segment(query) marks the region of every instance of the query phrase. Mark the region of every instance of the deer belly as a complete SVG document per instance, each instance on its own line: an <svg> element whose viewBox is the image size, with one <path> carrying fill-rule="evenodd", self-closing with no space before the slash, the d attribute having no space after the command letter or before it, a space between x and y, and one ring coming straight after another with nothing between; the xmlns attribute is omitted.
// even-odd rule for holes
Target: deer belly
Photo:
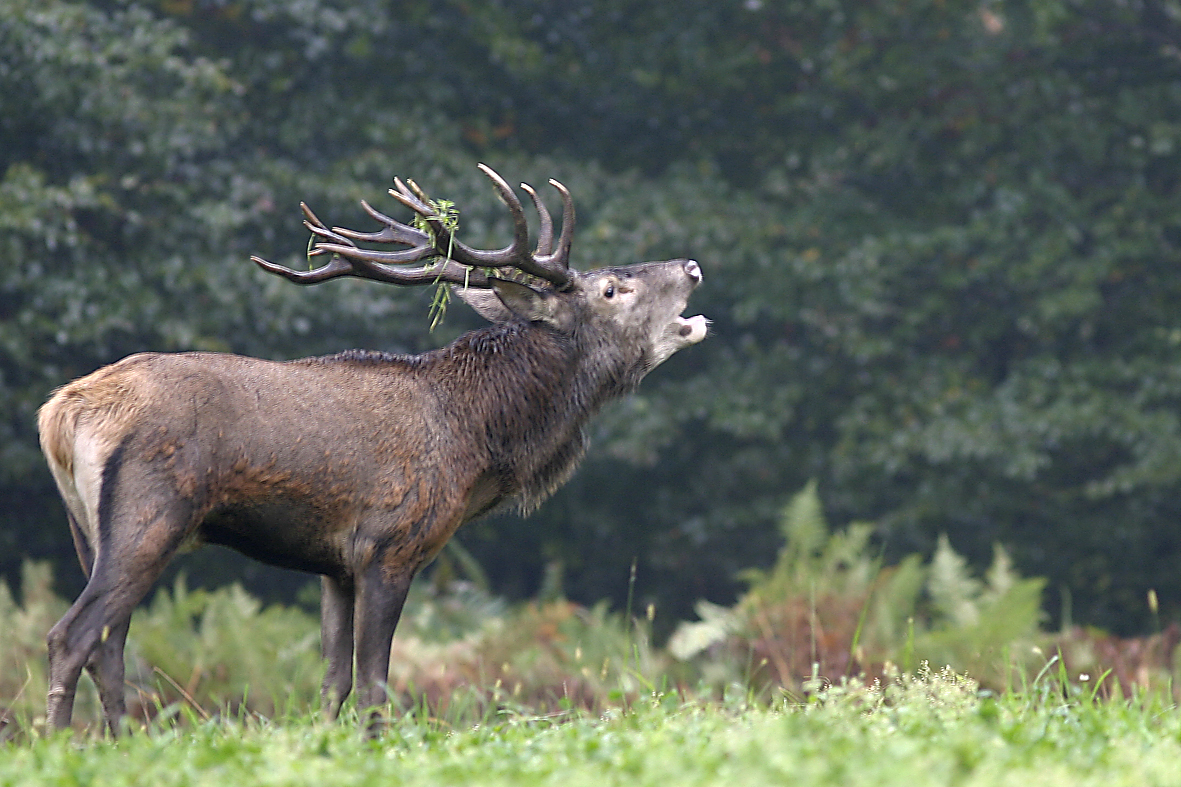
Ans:
<svg viewBox="0 0 1181 787"><path fill-rule="evenodd" d="M199 541L230 547L252 558L275 566L321 574L338 574L344 563L340 523L328 520L304 501L278 499L222 504L209 513L198 528Z"/></svg>

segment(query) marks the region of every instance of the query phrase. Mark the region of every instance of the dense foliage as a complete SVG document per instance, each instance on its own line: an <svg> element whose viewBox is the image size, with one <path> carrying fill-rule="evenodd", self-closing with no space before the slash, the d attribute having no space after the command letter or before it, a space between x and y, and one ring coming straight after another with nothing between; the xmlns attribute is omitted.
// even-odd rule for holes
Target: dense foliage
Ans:
<svg viewBox="0 0 1181 787"><path fill-rule="evenodd" d="M1155 587L1167 617L1181 609L1177 522L1181 497L1181 323L1169 307L1181 294L1181 2L962 1L666 2L503 0L488 3L315 0L0 0L0 571L13 573L22 555L54 555L67 566L70 543L34 442L32 413L53 386L134 350L204 347L287 357L354 346L415 351L453 336L462 319L428 336L424 295L344 282L304 291L267 278L244 261L253 252L294 262L304 248L296 202L304 198L332 223L355 224L357 198L378 199L392 174L407 175L460 205L463 237L493 244L506 236L505 220L474 167L476 159L535 184L555 175L572 187L580 210L576 265L687 255L701 260L707 280L693 306L715 319L715 336L674 359L598 425L597 449L575 481L530 520L490 519L460 535L501 590L533 593L547 563L564 566L566 590L577 599L625 598L634 558L637 598L683 615L698 597L732 601L738 569L772 562L778 511L811 478L837 518L871 519L887 557L934 550L940 534L982 566L1002 541L1023 573L1047 576L1051 611L1124 631L1149 625L1144 593Z"/></svg>
<svg viewBox="0 0 1181 787"><path fill-rule="evenodd" d="M518 785L682 784L921 785L969 784L1116 785L1173 784L1181 746L1181 720L1168 693L1138 691L1133 697L1099 701L1094 684L1072 684L1052 658L1041 671L998 695L950 669L893 670L884 680L813 681L807 694L777 694L766 702L756 701L739 686L712 700L689 688L647 684L636 692L621 682L643 674L644 666L620 676L611 706L594 713L581 708L576 697L548 713L515 697L512 688L467 684L452 691L452 704L414 703L393 719L380 740L362 740L352 708L340 723L326 723L297 699L264 716L236 700L208 710L192 697L162 706L155 718L131 722L136 734L105 740L97 728L71 735L44 735L20 712L0 723L0 784L214 785L257 782L325 786L383 783L411 784L466 783ZM139 615L164 624L154 635L168 651L170 643L158 635L190 629L199 610L203 656L230 655L233 674L247 672L271 687L306 677L298 671L267 669L255 650L224 634L251 620L272 635L300 622L281 610L243 612L242 591L226 588L199 599L174 597L175 605L157 602ZM192 670L189 687L218 680L221 662L207 661ZM286 668L304 660L295 648L273 652L273 639L253 637ZM462 701L471 691L493 689L501 700L485 707ZM592 629L601 619L581 631L598 643L603 632Z"/></svg>

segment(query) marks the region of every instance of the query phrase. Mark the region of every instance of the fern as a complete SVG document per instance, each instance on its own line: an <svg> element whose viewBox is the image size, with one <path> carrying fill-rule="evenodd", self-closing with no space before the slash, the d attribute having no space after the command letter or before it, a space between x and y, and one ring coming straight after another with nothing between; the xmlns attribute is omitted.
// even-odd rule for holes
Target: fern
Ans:
<svg viewBox="0 0 1181 787"><path fill-rule="evenodd" d="M892 567L883 566L880 551L873 543L874 526L861 522L830 532L814 481L794 496L785 507L780 525L785 541L771 569L743 573L750 587L736 605L728 608L702 602L697 607L699 621L681 623L668 644L670 655L684 661L729 651L733 659L747 653L746 682L778 683L792 690L805 689L801 679L817 670L834 678L860 670L882 671L891 663L913 663L917 659L971 673L996 684L1006 672L1005 653L1015 651L1030 653L1040 618L1041 579L1020 579L1004 549L996 546L993 563L982 580L942 536L931 559L926 565L920 555L910 555ZM716 666L702 665L703 672L717 672Z"/></svg>
<svg viewBox="0 0 1181 787"><path fill-rule="evenodd" d="M946 535L940 535L932 561L927 589L933 607L940 617L946 620L953 626L972 626L978 622L980 614L978 600L984 588L983 584L971 575L966 560L952 549Z"/></svg>

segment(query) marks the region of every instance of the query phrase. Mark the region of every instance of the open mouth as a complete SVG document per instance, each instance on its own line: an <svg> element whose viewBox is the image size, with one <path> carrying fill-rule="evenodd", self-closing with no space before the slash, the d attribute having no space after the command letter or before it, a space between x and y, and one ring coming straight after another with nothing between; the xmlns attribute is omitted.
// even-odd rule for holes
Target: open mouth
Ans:
<svg viewBox="0 0 1181 787"><path fill-rule="evenodd" d="M672 326L673 332L683 340L686 345L697 343L704 339L708 333L709 320L701 314L687 318L678 316L674 319Z"/></svg>
<svg viewBox="0 0 1181 787"><path fill-rule="evenodd" d="M675 334L682 339L685 345L695 344L706 337L710 321L701 314L687 318L679 316L674 319L672 326ZM684 264L684 270L691 280L694 288L700 284L703 278L700 266L695 260L687 260Z"/></svg>

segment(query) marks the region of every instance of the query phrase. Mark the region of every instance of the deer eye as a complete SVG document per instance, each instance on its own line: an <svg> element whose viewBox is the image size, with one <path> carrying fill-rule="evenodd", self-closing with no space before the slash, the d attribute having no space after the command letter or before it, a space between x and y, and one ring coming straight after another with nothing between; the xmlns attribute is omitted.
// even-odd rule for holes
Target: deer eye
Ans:
<svg viewBox="0 0 1181 787"><path fill-rule="evenodd" d="M605 290L603 294L605 298L609 299L613 297L615 293L615 289L614 285L608 285Z"/></svg>

